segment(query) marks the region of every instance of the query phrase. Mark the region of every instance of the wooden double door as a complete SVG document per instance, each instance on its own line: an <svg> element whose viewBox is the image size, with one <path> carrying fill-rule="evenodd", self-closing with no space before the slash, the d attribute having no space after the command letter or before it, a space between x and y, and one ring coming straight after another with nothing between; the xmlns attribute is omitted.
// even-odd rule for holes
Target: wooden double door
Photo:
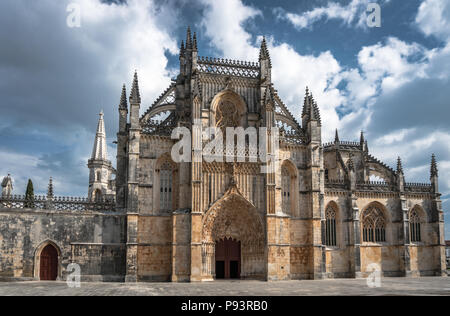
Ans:
<svg viewBox="0 0 450 316"><path fill-rule="evenodd" d="M215 250L216 274L216 279L239 279L241 271L241 244L240 242L230 238L231 239L226 239L217 241Z"/></svg>
<svg viewBox="0 0 450 316"><path fill-rule="evenodd" d="M58 253L56 249L51 245L47 245L42 251L40 255L40 280L45 281L56 281L58 274Z"/></svg>

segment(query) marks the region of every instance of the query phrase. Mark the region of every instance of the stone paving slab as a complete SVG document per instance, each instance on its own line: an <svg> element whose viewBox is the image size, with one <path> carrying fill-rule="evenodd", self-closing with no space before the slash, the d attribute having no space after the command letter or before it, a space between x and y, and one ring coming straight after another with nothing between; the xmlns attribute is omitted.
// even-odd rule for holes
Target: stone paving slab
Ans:
<svg viewBox="0 0 450 316"><path fill-rule="evenodd" d="M0 296L16 296L20 295L29 296L305 296L312 295L327 296L336 295L340 296L355 295L369 296L390 295L429 295L450 296L450 277L428 277L426 278L382 278L381 288L369 288L365 279L304 280L300 281L267 282L255 281L222 281L199 283L82 283L80 288L69 288L65 282L32 282L0 283Z"/></svg>

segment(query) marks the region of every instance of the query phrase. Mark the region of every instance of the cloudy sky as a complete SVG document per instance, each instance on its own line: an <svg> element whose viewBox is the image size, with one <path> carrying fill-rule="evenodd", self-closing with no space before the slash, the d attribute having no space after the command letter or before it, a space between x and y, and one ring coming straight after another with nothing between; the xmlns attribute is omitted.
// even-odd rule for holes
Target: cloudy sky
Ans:
<svg viewBox="0 0 450 316"><path fill-rule="evenodd" d="M259 47L263 34L268 40L273 66L273 81L290 110L299 118L305 86L309 86L319 103L324 125L324 141L332 140L336 128L340 129L341 139L358 140L360 131L365 130L372 154L394 167L397 156L402 156L407 182L429 182L430 154L435 153L439 161L440 182L447 218L446 238L450 238L450 83L450 0L322 0L310 1L226 0L130 0L126 1L76 0L1 0L0 9L0 176L12 173L16 194L24 193L27 179L32 178L37 193L45 193L49 176L54 176L56 195L83 196L87 194L88 171L86 165L91 152L99 112L104 109L110 157L114 162L114 141L118 120L117 107L123 82L129 87L135 68L139 72L143 101L142 112L168 87L178 68L178 48L188 25L198 33L199 55L257 61ZM377 2L381 7L382 26L373 29L367 25L367 7L370 2ZM67 22L72 4L77 4L81 10L80 27L70 27Z"/></svg>

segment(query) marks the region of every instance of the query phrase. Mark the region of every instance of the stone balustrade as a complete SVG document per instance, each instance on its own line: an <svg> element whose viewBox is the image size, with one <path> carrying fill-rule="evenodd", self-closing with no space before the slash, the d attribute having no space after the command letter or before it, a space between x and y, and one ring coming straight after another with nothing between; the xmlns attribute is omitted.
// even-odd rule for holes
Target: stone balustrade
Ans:
<svg viewBox="0 0 450 316"><path fill-rule="evenodd" d="M57 197L49 198L45 196L34 196L31 200L24 195L12 195L10 196L0 196L0 208L13 209L24 209L47 210L54 210L91 211L115 211L115 199L106 199L106 198L94 201L90 201L89 199L82 197Z"/></svg>

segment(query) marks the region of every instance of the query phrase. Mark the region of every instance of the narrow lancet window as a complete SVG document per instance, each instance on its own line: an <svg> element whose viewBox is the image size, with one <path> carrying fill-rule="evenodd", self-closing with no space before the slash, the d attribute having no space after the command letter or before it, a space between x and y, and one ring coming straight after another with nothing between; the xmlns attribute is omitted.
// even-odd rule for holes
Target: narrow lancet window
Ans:
<svg viewBox="0 0 450 316"><path fill-rule="evenodd" d="M337 245L336 221L336 212L333 207L328 207L326 211L326 221L325 240L325 244L332 247Z"/></svg>

